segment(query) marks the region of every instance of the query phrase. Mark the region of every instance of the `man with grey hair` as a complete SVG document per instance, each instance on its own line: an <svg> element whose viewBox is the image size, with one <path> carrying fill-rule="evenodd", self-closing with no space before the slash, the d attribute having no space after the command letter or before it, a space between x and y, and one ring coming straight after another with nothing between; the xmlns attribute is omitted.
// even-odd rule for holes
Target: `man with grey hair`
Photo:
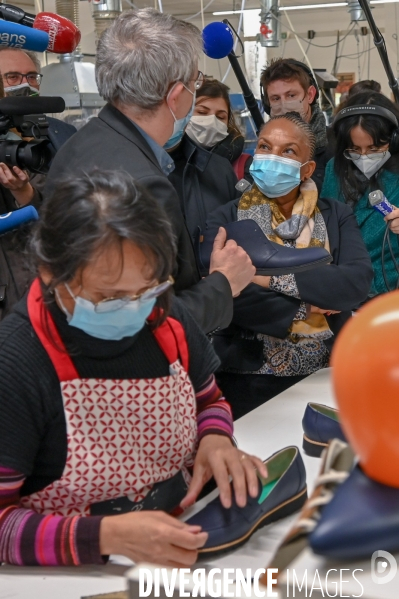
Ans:
<svg viewBox="0 0 399 599"><path fill-rule="evenodd" d="M98 44L96 66L96 76L99 92L108 103L101 112L76 134L61 150L54 161L48 177L47 188L49 192L60 177L97 167L101 169L125 170L149 190L165 209L173 225L177 240L178 254L175 290L204 331L208 333L220 327L225 328L232 320L233 306L232 298L240 293L252 280L255 270L247 254L233 241L226 242L226 233L222 228L215 241L209 276L201 280L197 267L193 248L176 191L167 178L174 168L173 160L166 150L178 144L193 110L196 89L201 85L202 75L198 70L198 60L202 50L201 32L191 24L149 8L123 12L103 34Z"/></svg>

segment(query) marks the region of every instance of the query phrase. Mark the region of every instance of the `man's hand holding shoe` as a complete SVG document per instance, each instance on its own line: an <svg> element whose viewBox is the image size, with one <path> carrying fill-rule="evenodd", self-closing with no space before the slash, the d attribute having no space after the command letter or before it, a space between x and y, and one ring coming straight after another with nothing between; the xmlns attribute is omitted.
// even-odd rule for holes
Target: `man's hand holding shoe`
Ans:
<svg viewBox="0 0 399 599"><path fill-rule="evenodd" d="M226 230L221 227L214 241L212 255L211 253L209 274L216 271L222 273L226 277L230 284L233 297L237 297L240 293L252 280L255 274L255 269L248 255L235 241L231 240L226 241L227 237Z"/></svg>

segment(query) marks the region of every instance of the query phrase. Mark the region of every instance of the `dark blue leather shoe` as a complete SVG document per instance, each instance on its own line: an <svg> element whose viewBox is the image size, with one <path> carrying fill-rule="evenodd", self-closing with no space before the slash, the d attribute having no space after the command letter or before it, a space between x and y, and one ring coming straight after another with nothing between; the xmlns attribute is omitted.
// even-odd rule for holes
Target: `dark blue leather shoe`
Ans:
<svg viewBox="0 0 399 599"><path fill-rule="evenodd" d="M306 408L302 422L303 429L304 433L303 438L303 449L309 455L315 457L320 457L323 450L328 444L331 439L337 438L346 443L346 440L339 422L339 417L338 410L321 404L309 403Z"/></svg>
<svg viewBox="0 0 399 599"><path fill-rule="evenodd" d="M374 551L383 550L391 552L399 552L399 489L387 486L372 480L363 473L361 469L357 466L343 484L339 487L330 503L325 506L318 524L310 536L309 541L314 552L321 555L340 560L370 558Z"/></svg>
<svg viewBox="0 0 399 599"><path fill-rule="evenodd" d="M267 238L254 220L248 219L223 225L227 233L227 239L235 240L249 255L256 269L256 273L262 275L280 275L306 271L324 264L329 264L332 260L332 256L323 248L305 248L301 249L291 248L272 242ZM197 250L201 273L206 275L209 271L210 259L213 248L213 242L219 230L214 228L204 232L197 245Z"/></svg>
<svg viewBox="0 0 399 599"><path fill-rule="evenodd" d="M245 543L256 530L274 521L278 520L299 510L307 500L306 473L302 458L297 447L293 446L284 449L274 454L264 462L268 469L268 479L259 479L259 492L256 498L248 497L247 504L244 508L238 507L234 501L232 507L228 509L223 507L218 497L213 500L202 510L187 521L188 524L199 525L209 535L205 546L198 551L202 554L214 554L231 550Z"/></svg>

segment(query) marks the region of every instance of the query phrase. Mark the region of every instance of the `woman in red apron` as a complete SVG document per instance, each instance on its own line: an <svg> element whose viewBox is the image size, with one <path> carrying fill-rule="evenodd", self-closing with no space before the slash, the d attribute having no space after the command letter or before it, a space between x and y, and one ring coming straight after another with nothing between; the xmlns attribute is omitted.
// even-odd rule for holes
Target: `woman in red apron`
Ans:
<svg viewBox="0 0 399 599"><path fill-rule="evenodd" d="M32 252L36 255L39 275L24 298L0 329L0 561L16 564L59 565L103 563L105 554L122 554L136 561L148 560L171 566L194 564L198 548L205 544L206 534L167 515L194 502L205 483L214 475L225 507L231 506L230 475L238 505L245 505L247 493L256 496L259 489L255 469L266 476L263 462L236 449L232 443L232 419L230 409L212 375L219 364L213 349L185 309L176 299L170 312L170 293L175 255L171 228L159 206L126 173L96 172L69 182L63 182L46 203L32 241Z"/></svg>

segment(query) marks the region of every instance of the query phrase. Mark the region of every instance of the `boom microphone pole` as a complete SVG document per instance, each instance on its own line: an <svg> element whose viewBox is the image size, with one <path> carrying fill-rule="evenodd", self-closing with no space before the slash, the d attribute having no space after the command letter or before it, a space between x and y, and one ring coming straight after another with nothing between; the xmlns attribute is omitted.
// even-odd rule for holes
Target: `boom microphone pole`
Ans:
<svg viewBox="0 0 399 599"><path fill-rule="evenodd" d="M208 24L203 30L204 50L205 54L214 59L218 59L227 57L242 90L244 99L247 107L252 117L258 132L264 123L257 101L249 86L233 49L234 41L233 35L228 20L223 20L223 22L216 22Z"/></svg>
<svg viewBox="0 0 399 599"><path fill-rule="evenodd" d="M386 47L385 41L381 33L376 24L369 5L368 0L358 0L359 3L365 15L371 31L373 35L373 40L381 59L384 68L388 78L389 85L392 90L395 100L395 102L399 103L399 88L398 81L394 74L390 64Z"/></svg>

